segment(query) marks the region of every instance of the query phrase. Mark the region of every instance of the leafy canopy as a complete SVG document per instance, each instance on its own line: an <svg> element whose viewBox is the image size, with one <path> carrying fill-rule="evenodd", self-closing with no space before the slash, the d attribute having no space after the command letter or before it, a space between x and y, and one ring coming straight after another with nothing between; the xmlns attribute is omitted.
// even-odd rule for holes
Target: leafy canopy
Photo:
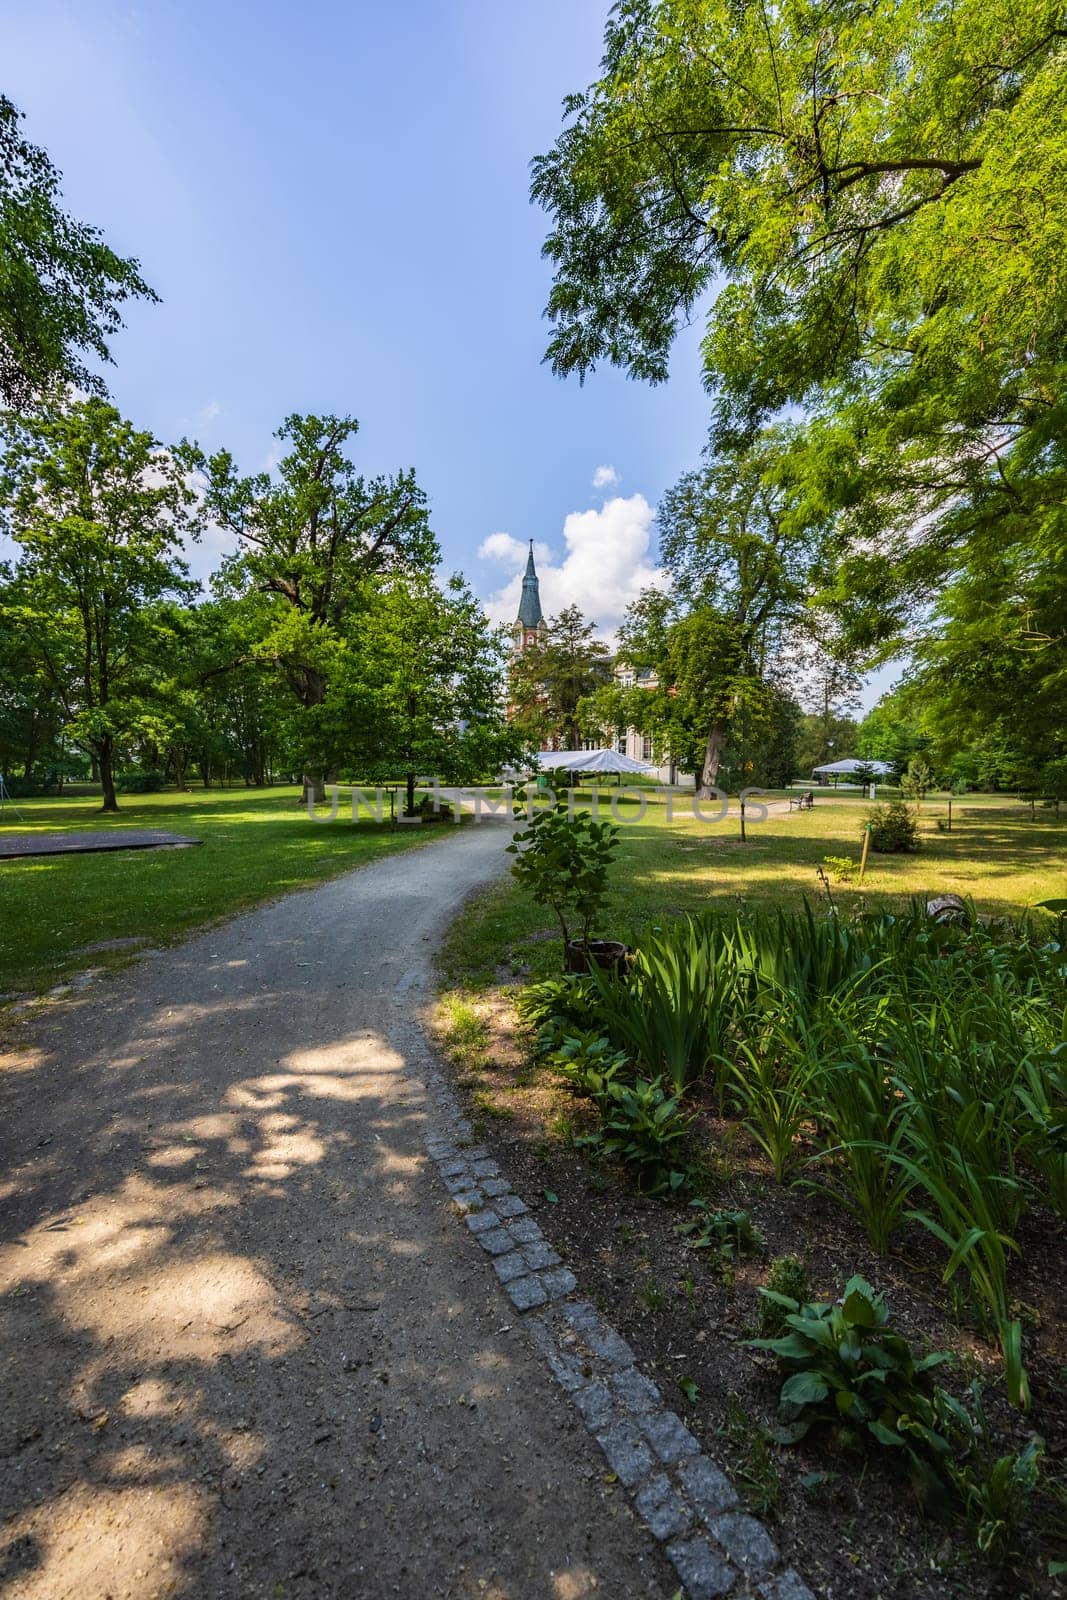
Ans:
<svg viewBox="0 0 1067 1600"><path fill-rule="evenodd" d="M60 206L59 175L46 152L22 137L20 112L6 97L0 96L0 401L14 409L28 409L47 392L68 385L99 394L103 387L99 376L85 367L84 352L109 362L108 338L122 326L119 307L129 298L158 299L141 277L138 261L120 256L104 242L100 229L72 219Z"/></svg>

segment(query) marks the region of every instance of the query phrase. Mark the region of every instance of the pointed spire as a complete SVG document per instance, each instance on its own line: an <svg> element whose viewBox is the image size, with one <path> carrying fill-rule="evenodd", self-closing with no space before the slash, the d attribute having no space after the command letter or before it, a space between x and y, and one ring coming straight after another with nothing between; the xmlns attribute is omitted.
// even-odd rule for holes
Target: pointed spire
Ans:
<svg viewBox="0 0 1067 1600"><path fill-rule="evenodd" d="M539 583L534 562L533 541L531 538L527 564L523 581L517 620L517 624L528 629L540 628L544 621L539 594Z"/></svg>

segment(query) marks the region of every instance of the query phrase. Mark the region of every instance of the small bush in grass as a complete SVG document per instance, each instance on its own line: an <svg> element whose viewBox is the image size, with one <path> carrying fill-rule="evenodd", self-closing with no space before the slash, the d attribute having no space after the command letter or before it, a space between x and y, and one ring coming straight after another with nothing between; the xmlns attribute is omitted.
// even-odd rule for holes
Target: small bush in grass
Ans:
<svg viewBox="0 0 1067 1600"><path fill-rule="evenodd" d="M551 909L560 925L565 957L567 944L575 936L588 946L595 923L602 913L608 885L609 870L618 841L618 828L611 823L594 821L588 811L571 814L566 801L560 800L553 808L536 812L524 830L517 832L506 850L516 858L511 869L515 879L537 904ZM520 814L521 795L516 797L516 815Z"/></svg>
<svg viewBox="0 0 1067 1600"><path fill-rule="evenodd" d="M919 847L918 825L908 805L904 801L897 800L874 806L868 814L872 850L879 853L901 853L917 851Z"/></svg>

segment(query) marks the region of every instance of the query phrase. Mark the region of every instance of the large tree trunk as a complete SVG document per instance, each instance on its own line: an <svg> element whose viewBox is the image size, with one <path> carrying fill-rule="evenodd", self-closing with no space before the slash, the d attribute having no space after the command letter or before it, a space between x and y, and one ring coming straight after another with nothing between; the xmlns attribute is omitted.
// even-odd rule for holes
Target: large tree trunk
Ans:
<svg viewBox="0 0 1067 1600"><path fill-rule="evenodd" d="M408 772L406 780L406 809L408 814L414 813L415 807L415 796L416 774L413 772Z"/></svg>
<svg viewBox="0 0 1067 1600"><path fill-rule="evenodd" d="M718 778L725 741L725 730L718 723L709 728L706 743L704 763L697 790L697 798L711 798L718 785Z"/></svg>
<svg viewBox="0 0 1067 1600"><path fill-rule="evenodd" d="M325 775L321 774L304 774L302 784L301 805L306 805L310 795L316 804L324 802L326 797L325 792Z"/></svg>
<svg viewBox="0 0 1067 1600"><path fill-rule="evenodd" d="M119 808L115 789L113 768L114 750L112 738L109 734L101 742L98 754L98 767L103 799L102 809L105 813L117 812Z"/></svg>
<svg viewBox="0 0 1067 1600"><path fill-rule="evenodd" d="M326 692L326 681L324 676L312 667L303 671L299 684L295 685L301 702L305 710L322 703ZM325 785L326 779L324 773L304 773L301 804L306 805L310 797L317 803L325 802Z"/></svg>

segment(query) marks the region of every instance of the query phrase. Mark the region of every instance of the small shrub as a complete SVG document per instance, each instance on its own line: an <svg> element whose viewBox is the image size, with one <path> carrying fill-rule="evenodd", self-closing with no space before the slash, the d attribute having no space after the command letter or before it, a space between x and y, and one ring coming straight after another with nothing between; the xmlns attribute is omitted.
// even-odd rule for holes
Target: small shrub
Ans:
<svg viewBox="0 0 1067 1600"><path fill-rule="evenodd" d="M956 1448L946 1463L946 1471L960 1507L961 1514L980 1552L996 1566L1018 1554L1018 1537L1034 1493L1040 1481L1044 1443L1034 1435L1024 1449L998 1456L986 1417L980 1384L972 1381L968 1390L969 1406L938 1390L935 1397L944 1431L953 1438Z"/></svg>
<svg viewBox="0 0 1067 1600"><path fill-rule="evenodd" d="M808 1271L797 1255L786 1255L774 1259L770 1265L766 1286L770 1293L761 1296L759 1306L759 1325L761 1334L765 1337L775 1336L785 1329L785 1301L802 1303L808 1299L811 1289Z"/></svg>
<svg viewBox="0 0 1067 1600"><path fill-rule="evenodd" d="M116 786L119 792L131 794L162 792L166 783L166 774L156 769L135 769L116 775Z"/></svg>
<svg viewBox="0 0 1067 1600"><path fill-rule="evenodd" d="M544 1054L557 1047L567 1032L575 1030L589 1030L596 1026L599 1013L598 995L592 980L586 975L564 974L525 987L517 997L516 1008L521 1019L538 1031L538 1050Z"/></svg>
<svg viewBox="0 0 1067 1600"><path fill-rule="evenodd" d="M850 857L826 856L823 860L823 866L834 881L844 883L850 883L858 869L858 863Z"/></svg>
<svg viewBox="0 0 1067 1600"><path fill-rule="evenodd" d="M870 827L871 849L878 853L900 853L917 851L919 847L918 826L916 820L907 804L898 800L874 806L867 816Z"/></svg>
<svg viewBox="0 0 1067 1600"><path fill-rule="evenodd" d="M936 774L922 757L913 757L909 762L907 770L900 780L900 787L903 793L921 803L926 793L934 787Z"/></svg>
<svg viewBox="0 0 1067 1600"><path fill-rule="evenodd" d="M618 829L611 823L593 821L588 811L571 815L566 801L560 801L553 808L535 813L525 829L516 833L506 851L516 857L511 870L518 884L529 893L536 904L551 908L561 928L565 956L568 942L574 933L587 945L605 899L612 855L618 844Z"/></svg>

